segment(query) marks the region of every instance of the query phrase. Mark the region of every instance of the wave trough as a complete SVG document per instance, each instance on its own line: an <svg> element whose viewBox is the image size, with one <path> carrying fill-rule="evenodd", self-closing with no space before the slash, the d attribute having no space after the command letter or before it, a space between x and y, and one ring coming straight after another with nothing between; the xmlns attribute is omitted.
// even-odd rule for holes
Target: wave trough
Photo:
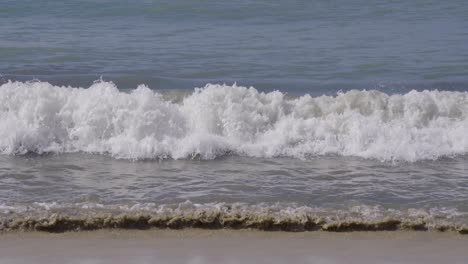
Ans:
<svg viewBox="0 0 468 264"><path fill-rule="evenodd" d="M129 92L121 92L112 82L97 82L88 88L57 87L45 82L9 82L0 86L0 152L9 155L80 152L106 154L123 159L178 159L193 158L210 159L229 154L268 158L281 157L307 158L322 155L354 156L385 161L416 161L424 159L436 159L443 156L463 155L468 153L468 92L433 91L411 92L401 95L390 95L377 91L351 91L331 96L312 97L308 95L292 98L278 91L267 93L260 92L253 88L209 84L202 88L196 88L194 92L176 100L167 100L163 95L143 85Z"/></svg>

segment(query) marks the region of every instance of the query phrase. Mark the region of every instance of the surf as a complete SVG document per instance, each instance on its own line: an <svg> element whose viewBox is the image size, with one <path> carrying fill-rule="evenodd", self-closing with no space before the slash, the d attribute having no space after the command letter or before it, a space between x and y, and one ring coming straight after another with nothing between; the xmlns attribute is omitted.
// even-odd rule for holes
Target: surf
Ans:
<svg viewBox="0 0 468 264"><path fill-rule="evenodd" d="M354 90L338 93L334 96L313 97L307 94L297 97L278 91L265 93L254 88L234 85L211 84L171 98L144 85L127 92L120 91L112 82L99 81L87 88L58 86L45 82L9 82L0 85L0 154L13 155L80 152L109 155L116 158L136 160L143 159L213 159L227 155L236 155L267 158L286 157L305 159L316 156L328 155L351 156L384 161L415 161L468 154L468 92L462 92L429 90L390 95L379 91Z"/></svg>

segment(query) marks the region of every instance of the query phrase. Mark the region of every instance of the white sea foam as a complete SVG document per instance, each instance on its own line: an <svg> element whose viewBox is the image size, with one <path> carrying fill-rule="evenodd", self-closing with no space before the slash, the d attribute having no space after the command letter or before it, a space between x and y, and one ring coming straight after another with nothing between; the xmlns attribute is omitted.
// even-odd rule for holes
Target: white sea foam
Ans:
<svg viewBox="0 0 468 264"><path fill-rule="evenodd" d="M55 86L45 82L9 82L0 86L0 152L6 154L83 152L108 154L114 157L130 159L193 158L211 159L228 153L256 157L278 157L282 156L301 158L327 154L379 159L385 161L399 160L414 161L468 153L468 92L430 91L413 91L403 95L389 95L376 91L351 91L333 96L312 97L308 95L292 99L280 92L262 93L253 88L209 84L187 96L178 103L165 100L162 95L142 85L128 93L120 91L112 82L97 82L87 89Z"/></svg>

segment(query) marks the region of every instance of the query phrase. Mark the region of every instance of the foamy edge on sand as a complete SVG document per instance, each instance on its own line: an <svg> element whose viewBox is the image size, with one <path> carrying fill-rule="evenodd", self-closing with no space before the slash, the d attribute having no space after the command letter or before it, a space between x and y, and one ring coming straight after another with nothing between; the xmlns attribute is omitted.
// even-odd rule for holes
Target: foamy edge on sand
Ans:
<svg viewBox="0 0 468 264"><path fill-rule="evenodd" d="M106 229L148 229L152 228L173 229L193 228L212 229L254 229L270 231L325 231L336 232L359 231L386 231L407 230L430 231L453 231L462 234L468 234L468 218L466 213L462 213L454 209L441 208L396 210L375 206L360 205L345 209L333 209L281 204L256 204L252 205L241 203L221 203L199 204L188 202L171 205L142 204L124 205L106 205L94 203L61 204L53 203L36 203L28 205L0 205L0 231L42 231L53 232L76 231Z"/></svg>

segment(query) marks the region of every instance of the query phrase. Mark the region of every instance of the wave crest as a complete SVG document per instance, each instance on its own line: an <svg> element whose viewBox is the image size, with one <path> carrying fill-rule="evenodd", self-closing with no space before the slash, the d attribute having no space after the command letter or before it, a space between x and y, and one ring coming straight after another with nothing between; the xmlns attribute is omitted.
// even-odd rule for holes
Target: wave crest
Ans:
<svg viewBox="0 0 468 264"><path fill-rule="evenodd" d="M304 158L320 155L332 155L355 156L390 161L415 161L423 159L435 159L442 156L461 155L468 153L468 92L433 91L411 92L401 95L390 95L376 91L351 91L333 96L312 97L308 95L292 98L281 92L262 93L253 88L209 84L182 98L177 102L165 99L163 95L143 85L127 93L120 91L112 82L97 82L87 89L55 86L45 82L9 82L0 86L0 151L4 154L83 152L109 154L116 158L137 159L192 158L212 159L228 153L256 157L287 157Z"/></svg>

